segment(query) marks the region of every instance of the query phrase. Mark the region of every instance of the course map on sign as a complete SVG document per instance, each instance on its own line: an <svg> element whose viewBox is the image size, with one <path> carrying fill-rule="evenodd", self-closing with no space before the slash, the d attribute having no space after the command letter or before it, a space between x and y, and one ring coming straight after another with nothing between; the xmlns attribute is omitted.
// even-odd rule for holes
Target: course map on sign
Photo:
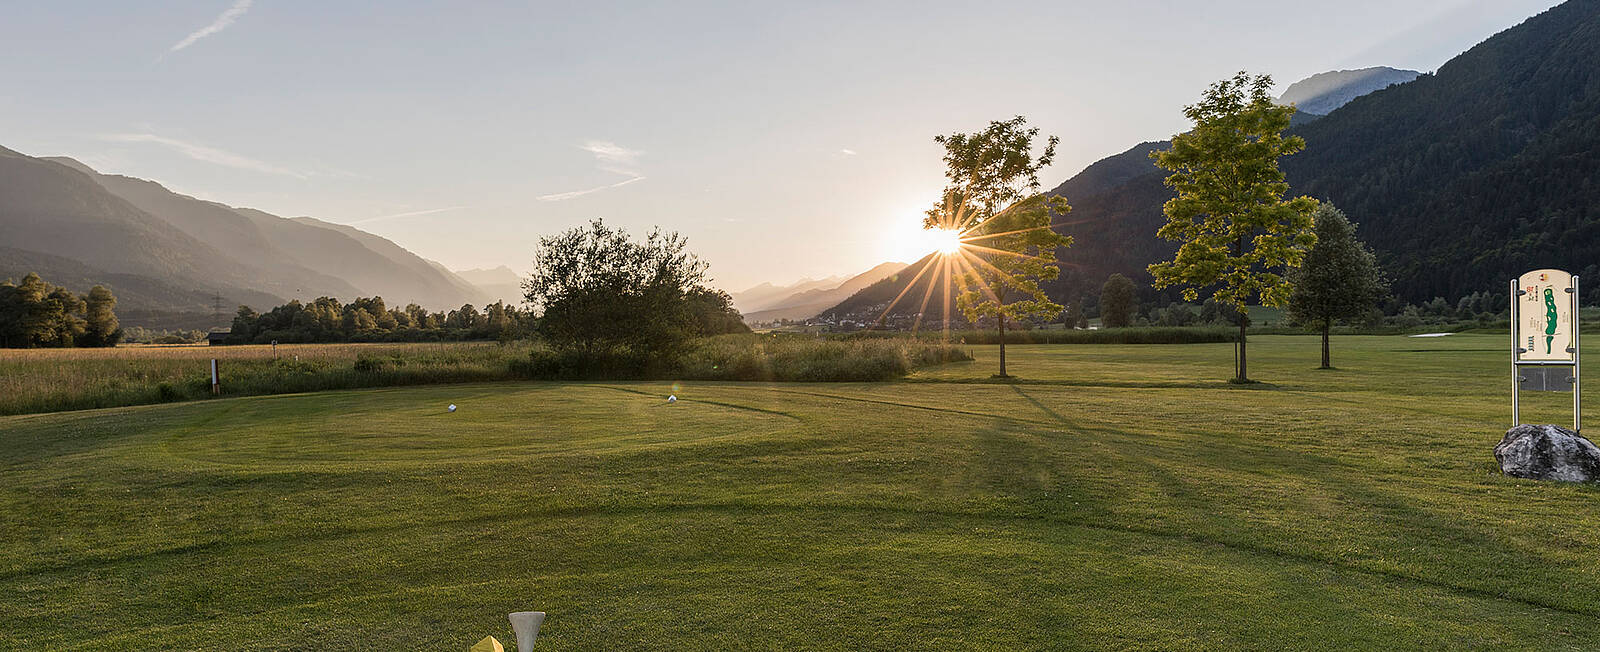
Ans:
<svg viewBox="0 0 1600 652"><path fill-rule="evenodd" d="M1573 326L1573 294L1568 291L1572 283L1571 275L1560 270L1544 269L1526 273L1519 278L1517 304L1517 362L1572 362L1575 358L1574 352L1568 349L1572 346Z"/></svg>

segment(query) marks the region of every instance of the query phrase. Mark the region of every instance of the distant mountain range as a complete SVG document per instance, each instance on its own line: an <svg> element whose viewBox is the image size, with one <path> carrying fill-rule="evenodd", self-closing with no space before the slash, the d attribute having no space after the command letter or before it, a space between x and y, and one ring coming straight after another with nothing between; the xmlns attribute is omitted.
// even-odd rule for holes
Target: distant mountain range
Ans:
<svg viewBox="0 0 1600 652"><path fill-rule="evenodd" d="M764 284L735 295L735 302L747 323L772 322L785 319L802 320L815 317L854 294L878 281L896 274L906 267L905 263L890 262L878 265L862 273L842 280L828 279L817 281L807 280L788 287L780 287Z"/></svg>
<svg viewBox="0 0 1600 652"><path fill-rule="evenodd" d="M357 296L383 296L392 306L413 302L437 310L487 302L489 294L434 262L421 258L386 239L346 226L304 217L288 219L253 209L237 208L172 192L158 183L120 175L104 175L69 157L36 158L0 147L0 278L16 278L35 271L51 282L85 291L90 284L105 284L119 296L119 313L126 324L152 327L206 327L223 325L238 304L266 309L292 298L309 300L323 295L348 300ZM219 302L225 315L223 324L213 317Z"/></svg>
<svg viewBox="0 0 1600 652"><path fill-rule="evenodd" d="M1409 82L1422 74L1417 71L1396 69L1387 67L1372 67L1355 70L1342 70L1320 73L1291 84L1279 98L1280 104L1294 104L1301 112L1318 115L1325 115L1359 97L1393 85Z"/></svg>
<svg viewBox="0 0 1600 652"><path fill-rule="evenodd" d="M836 287L849 277L841 275L820 279L803 279L790 285L777 285L767 282L742 291L730 292L734 308L744 313L756 312L775 306L794 294L811 290Z"/></svg>
<svg viewBox="0 0 1600 652"><path fill-rule="evenodd" d="M525 291L522 286L524 278L509 267L501 266L495 268L481 269L457 270L455 274L485 292L494 300L504 301L508 305L521 305L524 301Z"/></svg>
<svg viewBox="0 0 1600 652"><path fill-rule="evenodd" d="M1357 234L1373 246L1393 281L1393 290L1405 300L1455 299L1477 291L1503 292L1504 281L1530 268L1559 267L1587 276L1600 275L1600 0L1570 0L1486 40L1448 62L1433 75L1383 68L1325 73L1292 84L1282 98L1306 106L1289 131L1306 139L1306 150L1281 162L1293 192L1331 201L1361 226ZM1074 210L1057 218L1054 229L1074 237L1075 246L1058 252L1063 274L1043 287L1058 302L1097 292L1101 283L1114 272L1148 284L1147 265L1173 256L1177 245L1157 238L1164 203L1174 195L1148 153L1170 146L1162 141L1143 143L1095 163L1050 191L1066 198ZM922 264L920 260L894 285L875 286L828 311L861 315L899 293ZM1584 299L1600 302L1600 283ZM921 296L920 286L906 294Z"/></svg>

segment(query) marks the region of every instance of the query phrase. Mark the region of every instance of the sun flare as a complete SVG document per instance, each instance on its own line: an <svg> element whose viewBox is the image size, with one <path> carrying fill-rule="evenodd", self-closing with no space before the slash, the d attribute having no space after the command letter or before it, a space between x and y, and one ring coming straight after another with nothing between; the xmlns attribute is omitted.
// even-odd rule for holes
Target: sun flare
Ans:
<svg viewBox="0 0 1600 652"><path fill-rule="evenodd" d="M956 229L933 229L929 231L929 240L933 243L935 250L942 254L949 255L959 252L963 245L961 232Z"/></svg>

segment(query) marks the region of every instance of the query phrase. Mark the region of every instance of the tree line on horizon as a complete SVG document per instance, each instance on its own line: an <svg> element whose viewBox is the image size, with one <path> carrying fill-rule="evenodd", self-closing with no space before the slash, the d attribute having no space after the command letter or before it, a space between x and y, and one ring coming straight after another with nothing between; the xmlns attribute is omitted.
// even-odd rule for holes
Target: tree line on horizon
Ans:
<svg viewBox="0 0 1600 652"><path fill-rule="evenodd" d="M448 311L430 311L414 303L390 308L381 297L357 298L347 303L327 296L305 303L294 300L262 313L240 305L225 342L235 344L354 342L405 342L536 339L555 349L574 349L593 354L619 349L671 352L693 337L749 331L731 306L731 296L705 285L705 264L684 251L687 242L675 234L651 233L642 244L596 220L589 229L575 229L543 239L536 255L535 271L525 287L527 303L521 307L500 301L478 308L470 304Z"/></svg>
<svg viewBox="0 0 1600 652"><path fill-rule="evenodd" d="M37 273L29 273L19 283L8 280L0 284L0 348L112 347L122 338L123 332L115 314L116 298L109 288L95 284L87 294L79 295L67 289L46 282Z"/></svg>

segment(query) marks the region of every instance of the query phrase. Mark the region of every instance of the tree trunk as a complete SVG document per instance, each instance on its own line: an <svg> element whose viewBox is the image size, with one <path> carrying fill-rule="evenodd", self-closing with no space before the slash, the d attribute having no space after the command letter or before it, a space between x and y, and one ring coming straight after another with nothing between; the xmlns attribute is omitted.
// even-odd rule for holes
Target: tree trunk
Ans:
<svg viewBox="0 0 1600 652"><path fill-rule="evenodd" d="M1331 369L1329 340L1330 340L1330 324L1325 320L1322 330L1322 369Z"/></svg>
<svg viewBox="0 0 1600 652"><path fill-rule="evenodd" d="M1239 329L1238 350L1238 361L1236 382L1243 383L1248 382L1247 371L1247 360L1246 356L1247 350L1246 330L1247 326L1243 317L1245 313L1241 310L1241 317Z"/></svg>
<svg viewBox="0 0 1600 652"><path fill-rule="evenodd" d="M1243 383L1248 383L1246 353L1247 353L1246 330L1249 319L1247 310L1241 299L1238 309L1240 314L1239 327L1239 338L1237 346L1237 376L1234 382ZM1242 233L1235 244L1235 256L1242 256L1244 251L1245 239Z"/></svg>
<svg viewBox="0 0 1600 652"><path fill-rule="evenodd" d="M1005 345L1006 341L1005 334L1005 317L1003 313L999 317L999 372L998 377L1003 378L1007 377L1006 364L1006 352Z"/></svg>

